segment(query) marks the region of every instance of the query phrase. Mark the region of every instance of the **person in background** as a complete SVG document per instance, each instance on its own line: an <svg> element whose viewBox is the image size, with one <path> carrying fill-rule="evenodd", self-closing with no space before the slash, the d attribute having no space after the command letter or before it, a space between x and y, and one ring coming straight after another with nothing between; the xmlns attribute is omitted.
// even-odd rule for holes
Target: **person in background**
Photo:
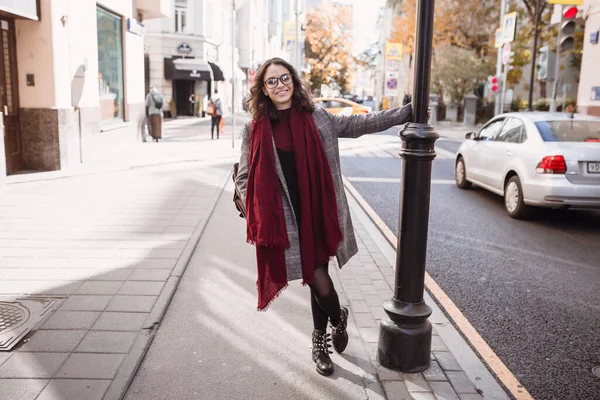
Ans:
<svg viewBox="0 0 600 400"><path fill-rule="evenodd" d="M220 124L223 113L222 103L218 92L215 92L210 101L208 107L208 112L211 117L211 139L214 139L214 134L215 128L217 133L216 137L219 139Z"/></svg>
<svg viewBox="0 0 600 400"><path fill-rule="evenodd" d="M158 142L162 137L162 123L163 113L162 108L164 104L164 99L162 94L153 86L152 86L146 98L147 113L150 119L150 134L154 141Z"/></svg>

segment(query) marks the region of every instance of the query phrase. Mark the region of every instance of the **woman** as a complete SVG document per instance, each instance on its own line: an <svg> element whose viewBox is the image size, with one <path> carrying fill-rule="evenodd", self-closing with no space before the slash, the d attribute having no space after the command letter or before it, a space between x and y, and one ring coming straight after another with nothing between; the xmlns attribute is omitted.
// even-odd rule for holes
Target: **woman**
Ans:
<svg viewBox="0 0 600 400"><path fill-rule="evenodd" d="M278 57L265 62L259 70L247 101L253 121L244 127L241 156L236 184L246 207L247 229L247 241L256 245L258 280L258 310L265 310L287 285L290 280L302 279L302 284L310 286L312 315L314 324L312 358L320 375L331 375L335 369L329 355L330 340L336 352L343 353L348 341L347 328L348 308L340 308L338 296L328 272L328 264L331 257L336 256L340 269L358 251L340 170L338 137L356 138L364 134L377 132L411 121L412 109L410 105L378 113L361 115L335 116L323 109L316 108L293 66ZM326 333L328 319L332 327L331 337Z"/></svg>
<svg viewBox="0 0 600 400"><path fill-rule="evenodd" d="M211 116L211 140L214 140L214 132L216 127L217 139L219 139L220 127L221 119L223 114L222 103L219 94L215 91L211 100L214 109L214 113Z"/></svg>

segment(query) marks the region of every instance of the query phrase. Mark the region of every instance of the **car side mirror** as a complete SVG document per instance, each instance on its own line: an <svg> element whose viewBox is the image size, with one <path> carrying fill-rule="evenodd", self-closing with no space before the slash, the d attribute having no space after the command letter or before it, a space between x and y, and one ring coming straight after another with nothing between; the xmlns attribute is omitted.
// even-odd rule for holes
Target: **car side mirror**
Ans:
<svg viewBox="0 0 600 400"><path fill-rule="evenodd" d="M475 139L475 132L470 132L465 135L465 139L469 140L471 139Z"/></svg>

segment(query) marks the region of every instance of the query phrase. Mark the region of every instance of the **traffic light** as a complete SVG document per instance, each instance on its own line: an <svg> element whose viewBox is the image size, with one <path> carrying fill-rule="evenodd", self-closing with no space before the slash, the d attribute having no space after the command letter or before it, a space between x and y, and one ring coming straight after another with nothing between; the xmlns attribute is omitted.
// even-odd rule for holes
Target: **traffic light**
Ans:
<svg viewBox="0 0 600 400"><path fill-rule="evenodd" d="M559 35L559 45L560 51L568 50L572 50L574 47L574 33L576 26L575 18L577 15L578 9L574 6L564 6L562 10L562 15L560 28Z"/></svg>
<svg viewBox="0 0 600 400"><path fill-rule="evenodd" d="M555 79L555 75L556 53L550 50L549 46L544 46L539 48L538 52L539 52L536 64L537 70L537 79L541 81L552 81Z"/></svg>
<svg viewBox="0 0 600 400"><path fill-rule="evenodd" d="M493 93L497 93L499 89L499 80L497 76L492 76L490 81L491 85L491 89Z"/></svg>

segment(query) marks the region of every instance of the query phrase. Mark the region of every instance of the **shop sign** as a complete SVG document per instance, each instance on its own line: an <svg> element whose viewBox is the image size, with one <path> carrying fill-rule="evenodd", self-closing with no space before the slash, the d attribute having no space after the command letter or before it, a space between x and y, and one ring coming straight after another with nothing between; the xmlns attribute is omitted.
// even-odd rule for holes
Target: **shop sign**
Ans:
<svg viewBox="0 0 600 400"><path fill-rule="evenodd" d="M39 20L39 16L38 12L39 8L38 0L0 0L0 11L2 11L12 15L13 16L17 16L33 20Z"/></svg>
<svg viewBox="0 0 600 400"><path fill-rule="evenodd" d="M128 18L127 21L127 26L128 32L132 33L139 36L143 36L145 28L143 24L137 20L133 18Z"/></svg>
<svg viewBox="0 0 600 400"><path fill-rule="evenodd" d="M192 52L192 48L191 47L188 43L184 42L177 47L177 52L181 54L189 54Z"/></svg>

